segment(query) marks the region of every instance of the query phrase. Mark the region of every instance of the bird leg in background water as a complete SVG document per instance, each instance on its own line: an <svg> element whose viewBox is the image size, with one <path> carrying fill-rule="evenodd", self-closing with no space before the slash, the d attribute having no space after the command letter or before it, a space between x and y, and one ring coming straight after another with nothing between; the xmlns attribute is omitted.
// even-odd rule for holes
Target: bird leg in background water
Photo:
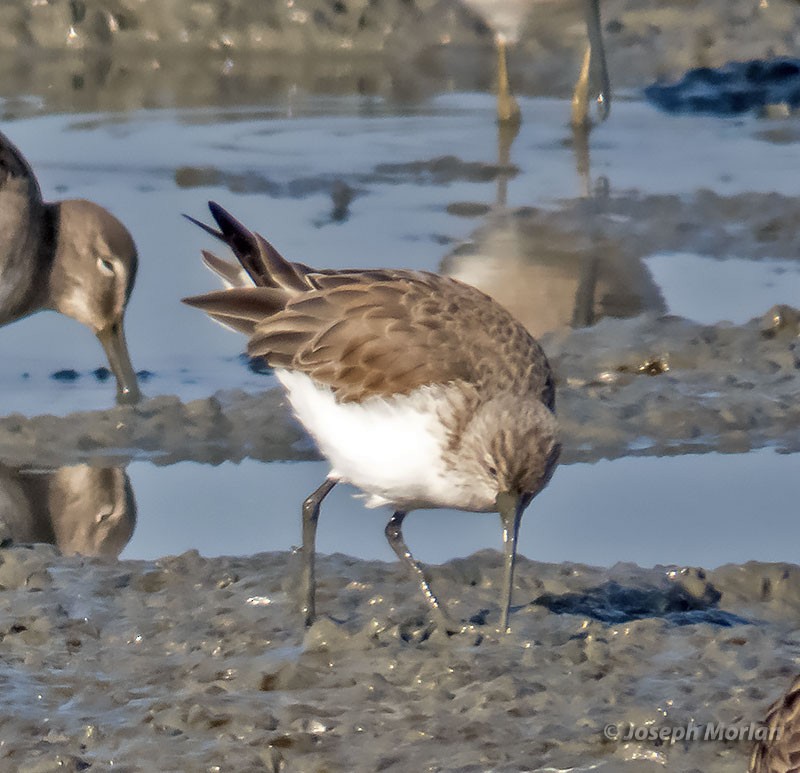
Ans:
<svg viewBox="0 0 800 773"><path fill-rule="evenodd" d="M520 108L510 89L507 64L507 48L505 38L498 33L495 38L498 58L497 71L497 107L498 121L503 124L519 124L521 116Z"/></svg>
<svg viewBox="0 0 800 773"><path fill-rule="evenodd" d="M505 207L507 203L507 192L509 177L516 173L511 163L511 147L519 132L520 122L498 122L497 141L498 150L497 159L498 170L496 186L496 204L501 207Z"/></svg>
<svg viewBox="0 0 800 773"><path fill-rule="evenodd" d="M592 123L589 113L589 103L593 82L597 82L596 96L598 108L598 122L604 121L608 116L610 111L611 91L601 27L599 0L586 0L585 8L587 31L589 42L585 52L579 76L573 93L571 123L575 127L590 127Z"/></svg>
<svg viewBox="0 0 800 773"><path fill-rule="evenodd" d="M593 123L589 113L589 103L593 94L597 99L597 122L603 122L610 113L611 91L602 32L599 0L585 0L585 13L588 41L581 68L574 90L572 99L571 124L575 127L584 127L588 129ZM510 88L507 61L507 40L504 34L496 31L495 42L497 53L497 115L499 124L518 124L521 119L520 108Z"/></svg>

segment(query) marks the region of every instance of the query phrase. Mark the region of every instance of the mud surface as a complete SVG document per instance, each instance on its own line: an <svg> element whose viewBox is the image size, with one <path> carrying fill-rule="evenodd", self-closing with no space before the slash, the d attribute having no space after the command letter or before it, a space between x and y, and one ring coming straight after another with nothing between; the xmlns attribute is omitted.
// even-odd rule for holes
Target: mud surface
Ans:
<svg viewBox="0 0 800 773"><path fill-rule="evenodd" d="M511 635L495 634L500 561L496 553L483 553L433 569L433 582L455 618L465 620L464 632L449 637L429 623L418 592L396 566L331 556L319 565L321 619L303 635L295 594L297 557L281 553L209 561L191 553L150 563L59 558L50 547L0 551L3 736L0 764L4 770L143 770L153 758L159 770L394 770L671 770L742 771L748 746L746 741L674 743L609 740L615 728L719 725L746 729L788 680L798 654L795 618L800 610L800 577L795 566L753 564L723 567L713 572L619 565L608 572L573 564L520 563Z"/></svg>
<svg viewBox="0 0 800 773"><path fill-rule="evenodd" d="M543 342L557 372L559 416L564 446L562 464L640 454L660 455L714 450L736 454L768 445L784 451L798 451L800 420L800 351L798 347L798 311L784 305L744 325L698 325L681 318L644 316L631 320L606 319L589 328L547 336ZM318 458L316 451L287 409L282 390L277 387L255 396L235 391L184 404L176 397L155 398L142 404L64 416L0 416L0 460L18 466L148 459L159 465L188 460L211 463L252 458L268 461Z"/></svg>

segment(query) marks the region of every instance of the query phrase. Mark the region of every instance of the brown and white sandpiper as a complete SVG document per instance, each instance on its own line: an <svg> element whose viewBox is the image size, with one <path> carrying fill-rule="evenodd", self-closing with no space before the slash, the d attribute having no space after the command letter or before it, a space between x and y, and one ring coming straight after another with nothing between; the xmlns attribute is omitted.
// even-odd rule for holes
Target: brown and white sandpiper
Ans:
<svg viewBox="0 0 800 773"><path fill-rule="evenodd" d="M38 182L25 157L6 136L0 133L0 326L45 309L53 309L75 319L90 328L101 342L117 382L117 400L128 403L139 401L140 394L126 344L123 323L124 312L134 285L137 267L137 252L133 239L124 225L103 207L86 200L43 201Z"/></svg>
<svg viewBox="0 0 800 773"><path fill-rule="evenodd" d="M756 742L750 760L749 773L797 773L800 769L800 675L794 679L787 692L771 706L763 723L766 734L765 738Z"/></svg>
<svg viewBox="0 0 800 773"><path fill-rule="evenodd" d="M437 274L408 270L317 270L285 260L263 237L249 230L213 201L209 205L220 231L189 218L232 248L246 274L246 288L241 268L204 251L205 260L232 288L184 300L219 321L249 336L248 353L266 358L286 390L295 413L333 466L326 480L302 505L305 623L314 621L314 543L320 504L337 482L347 482L364 491L367 507L389 506L394 511L385 529L394 552L414 573L430 606L450 625L420 565L413 557L402 536L402 523L409 510L446 508L500 513L506 554L499 627L507 631L519 526L523 511L551 477L559 457L553 376L543 349L504 308L473 287Z"/></svg>

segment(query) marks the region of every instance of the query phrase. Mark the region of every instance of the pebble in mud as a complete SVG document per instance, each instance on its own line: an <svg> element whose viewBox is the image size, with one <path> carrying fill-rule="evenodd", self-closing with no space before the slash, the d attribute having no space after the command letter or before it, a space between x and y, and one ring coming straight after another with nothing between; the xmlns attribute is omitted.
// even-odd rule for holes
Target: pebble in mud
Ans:
<svg viewBox="0 0 800 773"><path fill-rule="evenodd" d="M773 338L777 336L786 336L790 338L800 336L800 311L793 307L783 304L778 304L771 309L762 317L761 324L761 331L765 338Z"/></svg>
<svg viewBox="0 0 800 773"><path fill-rule="evenodd" d="M57 553L51 545L37 544L18 548L0 550L0 589L5 590L17 589L40 590L50 585L51 579L47 567Z"/></svg>
<svg viewBox="0 0 800 773"><path fill-rule="evenodd" d="M574 564L542 564L520 559L517 624L512 634L458 637L407 635L424 628L425 608L407 589L402 567L335 556L320 558L319 580L332 614L304 632L297 627L293 584L285 580L296 557L275 553L243 558L205 559L194 552L153 562L106 563L100 560L60 557L51 549L0 551L5 566L16 561L50 574L53 583L36 592L19 583L0 592L0 619L5 651L1 704L4 743L0 748L0 768L83 762L120 769L261 769L265 764L361 771L364 760L384 760L387 770L423 769L432 757L448 760L449 769L524 768L531 763L563 769L577 762L640 771L642 758L659 759L659 768L742 771L750 746L718 742L655 745L645 741L613 741L604 736L605 726L757 721L793 673L800 648L794 636L800 600L800 575L795 567L754 563L706 572L675 567L644 569L628 564L605 570ZM432 568L433 579L456 603L452 613L462 615L495 606L502 559L495 551L483 551L470 559Z"/></svg>

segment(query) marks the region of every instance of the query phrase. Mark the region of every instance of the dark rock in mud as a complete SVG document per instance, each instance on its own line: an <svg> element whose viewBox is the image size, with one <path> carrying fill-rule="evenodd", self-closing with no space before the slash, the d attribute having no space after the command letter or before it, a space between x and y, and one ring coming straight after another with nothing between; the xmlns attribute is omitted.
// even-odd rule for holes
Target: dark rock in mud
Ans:
<svg viewBox="0 0 800 773"><path fill-rule="evenodd" d="M762 111L770 106L784 105L789 112L800 107L800 60L785 57L768 60L756 60L745 62L731 62L719 68L702 67L691 70L675 83L650 85L644 91L646 97L664 111L674 113L702 113L724 116L731 116L753 111Z"/></svg>
<svg viewBox="0 0 800 773"><path fill-rule="evenodd" d="M73 369L62 369L52 373L51 377L53 380L70 383L79 380L81 376L79 372Z"/></svg>

